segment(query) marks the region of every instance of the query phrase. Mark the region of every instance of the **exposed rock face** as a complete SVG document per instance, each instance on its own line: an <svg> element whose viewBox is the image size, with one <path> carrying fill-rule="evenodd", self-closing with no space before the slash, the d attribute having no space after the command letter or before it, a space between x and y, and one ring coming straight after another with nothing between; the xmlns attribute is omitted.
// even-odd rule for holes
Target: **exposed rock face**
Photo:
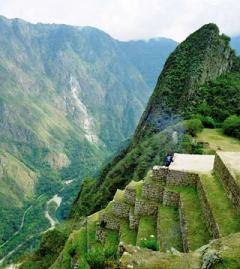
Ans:
<svg viewBox="0 0 240 269"><path fill-rule="evenodd" d="M66 154L62 153L50 153L46 156L46 160L51 167L55 170L58 170L62 168L67 167L70 165L70 161Z"/></svg>
<svg viewBox="0 0 240 269"><path fill-rule="evenodd" d="M220 257L218 252L215 250L211 250L211 249L205 253L203 257L203 263L201 269L210 269L214 267L214 265L216 265L221 259L221 257Z"/></svg>

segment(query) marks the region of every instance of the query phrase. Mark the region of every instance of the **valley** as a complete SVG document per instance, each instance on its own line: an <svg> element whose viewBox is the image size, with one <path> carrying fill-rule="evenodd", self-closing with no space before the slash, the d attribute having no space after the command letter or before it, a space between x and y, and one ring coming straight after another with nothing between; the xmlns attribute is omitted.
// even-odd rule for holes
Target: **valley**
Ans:
<svg viewBox="0 0 240 269"><path fill-rule="evenodd" d="M0 260L17 248L13 256L19 255L26 250L31 250L37 247L41 233L55 224L56 220L62 221L68 217L70 208L78 193L82 180L86 177L95 177L103 164L124 145L133 132L152 90L153 78L148 70L139 68L138 61L129 59L127 55L128 42L120 42L102 31L91 27L75 27L64 25L34 24L18 19L10 19L0 16L0 80L1 84L0 111L0 231ZM177 42L163 38L154 42L141 42L131 42L140 61L148 62L152 72L159 72L167 56L176 47ZM56 194L63 199L58 207L50 201ZM151 64L152 56L160 60L160 65ZM141 56L142 43L149 52ZM154 46L156 50L151 52L150 46Z"/></svg>
<svg viewBox="0 0 240 269"><path fill-rule="evenodd" d="M19 19L10 19L0 16L0 171L0 267L20 262L19 269L118 268L177 268L214 268L223 265L235 269L239 266L239 252L230 255L234 246L239 250L239 187L240 91L240 59L230 45L236 47L236 38L231 42L229 37L221 33L217 25L211 23L204 25L179 44L170 39L161 38L123 42L113 38L106 33L93 27L79 27L57 24L32 24ZM173 161L168 168L162 166L167 154L173 155ZM231 243L234 233L237 239Z"/></svg>

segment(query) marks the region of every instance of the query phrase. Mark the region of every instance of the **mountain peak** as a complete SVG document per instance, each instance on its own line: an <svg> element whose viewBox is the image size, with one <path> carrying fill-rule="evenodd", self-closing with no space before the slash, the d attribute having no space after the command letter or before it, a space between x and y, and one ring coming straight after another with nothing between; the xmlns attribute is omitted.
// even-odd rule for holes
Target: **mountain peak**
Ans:
<svg viewBox="0 0 240 269"><path fill-rule="evenodd" d="M224 35L219 35L219 30L216 24L211 23L205 25L191 35L183 42L175 50L169 57L166 62L163 70L159 78L154 92L143 115L137 130L135 138L143 137L147 133L153 133L161 130L183 116L190 108L189 100L196 94L199 86L210 80L215 79L222 74L232 69L236 57L234 52L229 45L230 38Z"/></svg>

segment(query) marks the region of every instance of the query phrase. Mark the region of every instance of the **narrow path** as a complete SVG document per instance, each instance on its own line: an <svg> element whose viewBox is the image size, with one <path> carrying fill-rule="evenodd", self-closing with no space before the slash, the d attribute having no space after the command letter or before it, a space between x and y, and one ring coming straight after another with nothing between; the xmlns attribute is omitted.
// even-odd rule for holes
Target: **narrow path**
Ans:
<svg viewBox="0 0 240 269"><path fill-rule="evenodd" d="M57 220L53 219L53 218L49 213L49 205L51 202L55 202L57 206L55 210L56 213L56 211L60 206L62 201L62 197L58 196L58 194L55 194L47 203L47 207L45 212L45 216L46 218L49 222L51 226L50 228L46 230L41 233L42 234L50 230L54 229L54 228L58 222ZM16 232L5 242L1 245L0 244L0 248L1 248L7 244L9 242L17 235L20 233L24 225L25 219L25 217L27 213L32 207L34 205L31 205L25 210L23 215L21 224L17 232ZM0 267L4 262L5 260L15 253L18 249L22 247L24 243L22 243L17 246L11 251L3 257L0 261ZM65 182L65 185L67 185L71 184L74 180L70 180ZM9 269L11 268L14 268L15 265L10 265L10 267L5 267ZM43 194L39 196L36 201L38 201L43 195ZM29 240L35 236L33 234L30 238L25 241L25 242Z"/></svg>
<svg viewBox="0 0 240 269"><path fill-rule="evenodd" d="M1 245L0 244L0 248L4 247L7 243L11 241L17 234L19 234L22 229L24 225L25 217L27 213L32 207L32 205L28 207L24 212L22 219L21 224L18 230L6 241Z"/></svg>
<svg viewBox="0 0 240 269"><path fill-rule="evenodd" d="M0 250L3 247L9 242L17 235L20 233L24 225L25 219L25 217L27 213L32 207L34 205L32 205L28 207L24 212L22 219L21 224L18 230L6 241L1 245L0 246ZM36 201L38 201L43 195L43 194L39 196Z"/></svg>

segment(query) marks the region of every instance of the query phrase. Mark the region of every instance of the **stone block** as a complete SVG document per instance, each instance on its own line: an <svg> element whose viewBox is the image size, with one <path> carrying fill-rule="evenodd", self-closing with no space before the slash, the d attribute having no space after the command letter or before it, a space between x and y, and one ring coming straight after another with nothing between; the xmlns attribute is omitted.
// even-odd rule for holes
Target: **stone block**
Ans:
<svg viewBox="0 0 240 269"><path fill-rule="evenodd" d="M128 218L129 216L130 205L127 204L123 202L119 202L113 201L112 204L112 212L116 217L121 218Z"/></svg>
<svg viewBox="0 0 240 269"><path fill-rule="evenodd" d="M200 200L201 206L204 214L208 229L213 238L219 238L220 236L220 234L218 226L215 220L213 215L212 210L209 203L208 202L206 194L200 180L199 179L197 186L198 195Z"/></svg>
<svg viewBox="0 0 240 269"><path fill-rule="evenodd" d="M124 194L124 199L126 202L127 203L134 206L135 205L136 195L136 191L135 189L126 187Z"/></svg>
<svg viewBox="0 0 240 269"><path fill-rule="evenodd" d="M167 184L166 183L166 180L168 172L168 168L163 166L154 166L152 170L152 178L153 180L158 182L162 184L163 185Z"/></svg>
<svg viewBox="0 0 240 269"><path fill-rule="evenodd" d="M174 170L169 169L169 170L166 181L166 185L169 186L179 186L183 187L190 186L196 186L197 182L199 178L198 174L189 172Z"/></svg>
<svg viewBox="0 0 240 269"><path fill-rule="evenodd" d="M120 228L120 219L117 217L109 214L102 213L99 217L99 222L101 226L101 223L105 223L105 227L103 228L114 230L119 230Z"/></svg>
<svg viewBox="0 0 240 269"><path fill-rule="evenodd" d="M158 210L158 206L155 202L147 200L140 199L136 199L135 207L134 210L134 214L139 216L143 216L156 215Z"/></svg>
<svg viewBox="0 0 240 269"><path fill-rule="evenodd" d="M178 207L179 201L180 196L179 193L174 192L165 190L163 194L163 205L167 206Z"/></svg>
<svg viewBox="0 0 240 269"><path fill-rule="evenodd" d="M158 202L162 202L163 198L164 187L158 184L150 183L145 183L147 182L143 183L142 192L142 197L148 199L148 200L152 200Z"/></svg>
<svg viewBox="0 0 240 269"><path fill-rule="evenodd" d="M139 216L138 216L134 214L134 210L130 210L129 215L129 225L130 229L135 230L137 230L139 225Z"/></svg>
<svg viewBox="0 0 240 269"><path fill-rule="evenodd" d="M219 155L216 155L214 165L214 170L223 182L223 185L228 195L236 209L240 212L240 187L238 183L237 184L237 180L235 177L231 172L228 167L224 164L223 160L221 159Z"/></svg>
<svg viewBox="0 0 240 269"><path fill-rule="evenodd" d="M179 203L179 214L180 224L180 228L182 236L183 250L185 252L189 252L189 248L188 233L187 222L185 216L184 210L183 203L180 198Z"/></svg>

